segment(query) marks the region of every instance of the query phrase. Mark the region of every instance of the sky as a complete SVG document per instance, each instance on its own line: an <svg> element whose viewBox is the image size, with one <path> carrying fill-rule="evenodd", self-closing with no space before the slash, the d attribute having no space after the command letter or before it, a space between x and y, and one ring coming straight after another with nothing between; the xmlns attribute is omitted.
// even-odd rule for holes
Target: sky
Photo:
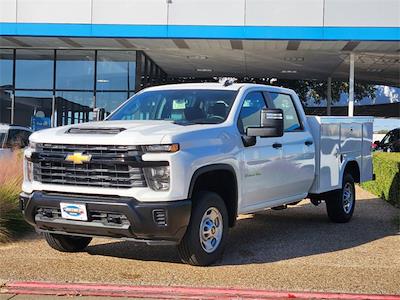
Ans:
<svg viewBox="0 0 400 300"><path fill-rule="evenodd" d="M374 121L374 132L376 132L382 130L386 130L388 131L395 128L400 128L400 119L396 118L398 119L393 118L391 119L378 118L375 118Z"/></svg>

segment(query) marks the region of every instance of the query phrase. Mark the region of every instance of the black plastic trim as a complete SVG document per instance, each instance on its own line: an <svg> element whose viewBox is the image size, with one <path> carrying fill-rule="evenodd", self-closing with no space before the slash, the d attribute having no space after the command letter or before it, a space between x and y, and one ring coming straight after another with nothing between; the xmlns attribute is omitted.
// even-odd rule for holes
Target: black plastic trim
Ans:
<svg viewBox="0 0 400 300"><path fill-rule="evenodd" d="M236 221L238 205L238 183L236 173L234 169L231 165L225 164L214 164L206 166L200 168L195 171L191 179L188 195L188 199L192 199L193 193L194 188L197 180L200 176L208 172L214 171L218 171L222 170L224 171L228 171L233 175L235 183L235 186L233 187L235 196L234 207L232 211L233 212L232 221L230 225L231 226L233 227L235 225Z"/></svg>
<svg viewBox="0 0 400 300"><path fill-rule="evenodd" d="M93 195L67 194L49 193L36 191L31 194L20 193L21 206L25 219L38 230L42 231L62 233L73 235L73 233L90 236L103 236L147 241L169 241L172 243L179 243L185 233L190 220L191 210L191 201L187 199L183 200L160 202L141 202L132 197L105 196L99 197L93 197ZM89 222L61 219L52 219L41 216L37 214L37 209L41 207L50 208L60 208L60 202L81 203L86 204L87 210L121 213L126 216L129 221L130 225L126 226L114 226L101 223ZM164 226L160 226L154 222L153 213L154 209L161 209L165 210L168 216L168 224Z"/></svg>
<svg viewBox="0 0 400 300"><path fill-rule="evenodd" d="M126 128L108 127L71 127L64 133L75 134L117 134L121 132L126 130Z"/></svg>
<svg viewBox="0 0 400 300"><path fill-rule="evenodd" d="M193 175L190 184L189 188L188 199L191 199L193 195L193 192L196 181L201 175L211 171L215 171L222 170L230 171L234 177L236 184L236 197L237 195L237 177L235 171L233 167L227 164L212 164L214 165L210 165L202 167L196 170Z"/></svg>

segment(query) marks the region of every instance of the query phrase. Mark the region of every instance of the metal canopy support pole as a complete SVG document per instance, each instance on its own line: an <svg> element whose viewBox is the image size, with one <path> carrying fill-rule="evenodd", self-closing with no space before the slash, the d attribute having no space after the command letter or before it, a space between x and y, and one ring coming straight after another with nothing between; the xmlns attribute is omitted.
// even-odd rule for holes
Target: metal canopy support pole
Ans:
<svg viewBox="0 0 400 300"><path fill-rule="evenodd" d="M332 95L331 91L332 79L331 77L328 77L327 84L327 115L330 116L331 114L331 107Z"/></svg>
<svg viewBox="0 0 400 300"><path fill-rule="evenodd" d="M15 94L16 94L15 90L16 82L16 49L14 49L13 52L13 70L12 85L13 91L12 89L11 104L11 110L10 123L13 124L15 123L15 106L16 98Z"/></svg>
<svg viewBox="0 0 400 300"><path fill-rule="evenodd" d="M352 116L351 117L354 115L354 64L355 56L353 52L351 52L350 55L350 63L349 82L349 97L348 112L348 116Z"/></svg>

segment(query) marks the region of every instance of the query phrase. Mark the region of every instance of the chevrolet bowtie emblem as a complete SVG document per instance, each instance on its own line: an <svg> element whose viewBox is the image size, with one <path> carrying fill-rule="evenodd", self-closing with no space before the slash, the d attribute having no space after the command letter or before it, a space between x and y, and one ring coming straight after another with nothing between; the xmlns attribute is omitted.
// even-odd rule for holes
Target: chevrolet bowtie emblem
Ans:
<svg viewBox="0 0 400 300"><path fill-rule="evenodd" d="M75 152L75 153L67 155L65 159L65 161L73 162L75 164L82 164L85 162L89 162L91 159L91 155L84 155L84 154L79 152Z"/></svg>

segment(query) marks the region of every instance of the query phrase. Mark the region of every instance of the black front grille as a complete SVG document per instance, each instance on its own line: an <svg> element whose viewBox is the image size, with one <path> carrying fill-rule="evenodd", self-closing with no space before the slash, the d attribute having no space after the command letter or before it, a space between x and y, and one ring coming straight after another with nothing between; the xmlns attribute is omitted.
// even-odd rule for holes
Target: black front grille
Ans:
<svg viewBox="0 0 400 300"><path fill-rule="evenodd" d="M140 162L142 153L138 146L117 146L79 145L42 144L37 146L37 160L34 164L34 180L48 184L59 184L81 186L116 188L122 188L143 187L147 187L142 168L135 166L135 162ZM73 155L75 152L90 157L89 161L78 163L66 160L68 155Z"/></svg>

